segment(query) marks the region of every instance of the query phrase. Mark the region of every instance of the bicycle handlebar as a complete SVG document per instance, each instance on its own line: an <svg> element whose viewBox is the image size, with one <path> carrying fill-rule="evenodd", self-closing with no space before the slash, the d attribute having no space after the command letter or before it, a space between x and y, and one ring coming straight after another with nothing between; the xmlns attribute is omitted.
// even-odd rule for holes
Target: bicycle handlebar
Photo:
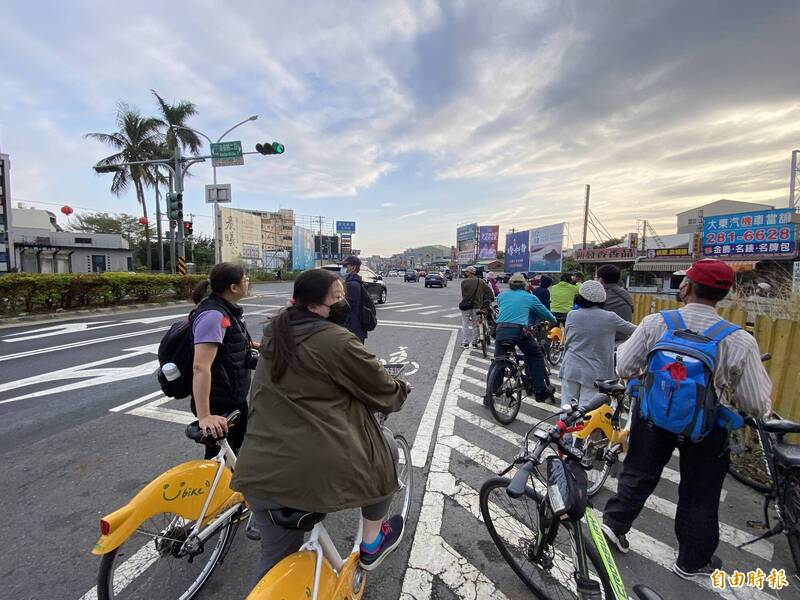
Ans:
<svg viewBox="0 0 800 600"><path fill-rule="evenodd" d="M533 460L528 460L523 466L518 469L511 482L506 489L507 494L514 499L519 498L524 492L528 478L533 472L535 470L536 464Z"/></svg>

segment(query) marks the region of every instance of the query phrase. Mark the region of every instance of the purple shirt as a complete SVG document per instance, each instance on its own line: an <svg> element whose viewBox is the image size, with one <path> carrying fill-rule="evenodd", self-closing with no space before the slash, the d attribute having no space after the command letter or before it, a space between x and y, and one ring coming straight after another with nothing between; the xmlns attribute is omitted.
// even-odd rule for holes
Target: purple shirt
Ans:
<svg viewBox="0 0 800 600"><path fill-rule="evenodd" d="M193 322L193 328L194 344L207 343L211 343L222 344L225 333L225 329L231 324L229 318L219 311L215 310L209 310L200 314Z"/></svg>

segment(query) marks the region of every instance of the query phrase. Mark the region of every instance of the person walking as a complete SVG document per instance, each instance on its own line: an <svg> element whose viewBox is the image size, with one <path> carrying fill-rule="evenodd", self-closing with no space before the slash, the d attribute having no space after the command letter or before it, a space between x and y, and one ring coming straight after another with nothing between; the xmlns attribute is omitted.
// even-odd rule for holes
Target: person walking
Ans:
<svg viewBox="0 0 800 600"><path fill-rule="evenodd" d="M564 343L565 349L560 371L562 383L562 399L577 399L582 407L588 403L597 392L594 384L597 379L614 379L614 344L615 336L620 333L630 335L636 329L635 325L621 318L611 311L603 310L606 294L602 284L597 281L591 280L583 283L580 292L575 298L575 303L580 309L570 311L566 318Z"/></svg>
<svg viewBox="0 0 800 600"><path fill-rule="evenodd" d="M495 346L495 358L501 357L506 353L508 344L518 347L524 353L527 379L526 390L528 394L532 393L537 401L543 402L553 397L554 388L548 384L543 353L529 326L530 321L545 320L555 324L557 318L534 296L526 291L526 278L518 272L509 279L509 290L498 297L499 312L497 323ZM488 405L490 399L488 395L483 402ZM487 390L492 386L487 385Z"/></svg>
<svg viewBox="0 0 800 600"><path fill-rule="evenodd" d="M364 321L364 317L365 303L365 298L368 294L365 288L361 277L359 273L361 265L361 260L356 256L347 256L342 263L346 275L345 280L346 298L350 308L345 325L345 327L355 335L363 344L367 337L367 326Z"/></svg>
<svg viewBox="0 0 800 600"><path fill-rule="evenodd" d="M539 284L531 290L531 293L538 298L543 305L550 311L551 306L551 298L550 287L553 281L550 277L546 275L539 276Z"/></svg>
<svg viewBox="0 0 800 600"><path fill-rule="evenodd" d="M632 322L633 314L633 299L630 293L619 284L621 273L619 268L611 264L607 264L599 267L596 272L595 279L601 283L606 293L606 299L603 309L613 312L626 321ZM619 331L615 339L617 345L626 340L629 337Z"/></svg>
<svg viewBox="0 0 800 600"><path fill-rule="evenodd" d="M281 277L282 273L280 268L278 268L275 273L275 279L276 281L280 281L282 280Z"/></svg>
<svg viewBox="0 0 800 600"><path fill-rule="evenodd" d="M213 267L207 280L200 282L193 291L192 298L197 305L191 316L194 349L191 410L197 416L199 428L211 436L221 437L223 433L228 433L227 440L234 452L238 451L244 438L247 426L247 398L250 386L250 369L255 367L250 352L259 345L253 342L242 319L243 309L235 304L249 294L249 279L241 265L222 262ZM239 409L241 415L229 433L225 415ZM211 459L220 451L217 446L206 446L205 459Z"/></svg>
<svg viewBox="0 0 800 600"><path fill-rule="evenodd" d="M605 505L602 528L608 540L621 552L628 552L629 544L626 535L659 481L662 471L677 447L680 453L680 482L675 523L678 551L672 570L683 579L707 579L712 572L723 565L714 553L719 543L718 511L722 487L729 465L728 431L711 420L706 435L697 442L652 423L654 411L647 418L643 412L645 405L655 408L662 399L658 385L648 388L643 384L641 409L633 412L628 451L619 480L617 493ZM704 332L706 341L716 342L716 358L710 373L709 390L717 401L755 417L766 417L771 411L771 381L760 359L760 352L755 338L742 329L724 322L716 310L717 303L725 298L735 281L733 270L723 261L704 259L694 263L679 286L679 295L685 304L680 310L646 316L633 334L617 351L617 374L624 378L652 378L667 384L666 377L685 382L690 365L677 367L677 362L653 372L647 363L651 350L657 358L661 352L654 346L669 335L672 340L690 337L702 341L694 332ZM678 382L678 392L670 392L670 398L681 398L684 393ZM673 342L669 355L676 356ZM698 387L687 381L689 390ZM685 327L676 330L676 321Z"/></svg>
<svg viewBox="0 0 800 600"><path fill-rule="evenodd" d="M495 299L494 293L486 282L476 276L477 271L474 266L469 266L464 269L466 277L461 283L462 298L458 308L461 310L463 339L462 346L467 349L471 343L474 348L478 347L479 333L477 329L477 314L486 301L490 302Z"/></svg>
<svg viewBox="0 0 800 600"><path fill-rule="evenodd" d="M575 296L578 294L578 286L572 282L572 275L569 273L563 273L560 277L560 282L550 288L550 294L551 302L550 309L557 319L560 325L563 325L569 312L573 308Z"/></svg>
<svg viewBox="0 0 800 600"><path fill-rule="evenodd" d="M500 293L500 290L498 286L496 277L493 272L488 272L485 276L486 280L491 288L495 298L497 298Z"/></svg>
<svg viewBox="0 0 800 600"><path fill-rule="evenodd" d="M275 563L302 547L304 531L283 528L273 523L270 512L283 509L319 513L329 513L360 507L363 533L360 549L361 568L372 571L400 544L405 527L402 516L387 514L398 485L395 442L378 424L372 412L387 414L400 410L411 386L390 376L380 361L343 327L349 309L340 277L325 269L311 269L300 274L294 284L293 305L282 311L266 325L251 395L250 424L230 486L245 495L261 534L261 556L255 580L260 579Z"/></svg>

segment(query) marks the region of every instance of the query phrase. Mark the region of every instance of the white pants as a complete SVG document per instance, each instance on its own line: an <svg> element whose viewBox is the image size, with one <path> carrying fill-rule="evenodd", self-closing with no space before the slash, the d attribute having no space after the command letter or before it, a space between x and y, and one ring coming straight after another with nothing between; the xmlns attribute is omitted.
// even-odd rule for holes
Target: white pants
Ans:
<svg viewBox="0 0 800 600"><path fill-rule="evenodd" d="M471 310L461 311L462 323L463 343L468 344L479 341L479 334L477 328L477 309L469 309Z"/></svg>
<svg viewBox="0 0 800 600"><path fill-rule="evenodd" d="M562 403L577 399L581 407L585 406L598 392L594 386L583 385L577 381L568 379L562 379L561 398Z"/></svg>

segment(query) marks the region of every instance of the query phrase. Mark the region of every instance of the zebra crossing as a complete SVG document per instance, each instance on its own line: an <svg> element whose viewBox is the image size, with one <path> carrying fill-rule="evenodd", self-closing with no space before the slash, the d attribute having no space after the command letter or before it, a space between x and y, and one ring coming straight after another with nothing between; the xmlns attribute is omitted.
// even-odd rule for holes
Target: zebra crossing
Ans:
<svg viewBox="0 0 800 600"><path fill-rule="evenodd" d="M376 306L377 310L382 312L413 313L416 315L437 315L437 317L452 319L460 318L461 314L457 307L434 304L427 304L399 301L395 301Z"/></svg>
<svg viewBox="0 0 800 600"><path fill-rule="evenodd" d="M403 584L402 598L418 600L442 597L510 599L530 597L530 592L516 577L497 551L481 521L478 499L482 482L507 467L520 447L525 432L540 420L560 411L560 402L544 404L526 400L515 422L507 427L498 425L483 404L486 375L491 362L481 357L476 350L465 350L457 361L447 391L422 502L422 507ZM649 584L666 597L746 599L786 598L791 597L768 589L726 587L723 591L712 586L710 580L685 581L672 574L676 542L673 530L679 480L677 452L628 536L631 547L630 554L614 556L630 594L634 583ZM728 572L761 569L768 573L773 566L780 568L789 561L776 554L773 542L763 540L739 550L735 546L753 538L761 532L743 529L747 520L737 520L736 515L746 514L758 519L757 495L729 478L725 483L720 509L720 544L717 552ZM592 502L599 515L607 500L616 490L617 480L610 477ZM560 401L560 381L550 376L557 390L556 396ZM469 531L471 543L464 543L463 531Z"/></svg>

